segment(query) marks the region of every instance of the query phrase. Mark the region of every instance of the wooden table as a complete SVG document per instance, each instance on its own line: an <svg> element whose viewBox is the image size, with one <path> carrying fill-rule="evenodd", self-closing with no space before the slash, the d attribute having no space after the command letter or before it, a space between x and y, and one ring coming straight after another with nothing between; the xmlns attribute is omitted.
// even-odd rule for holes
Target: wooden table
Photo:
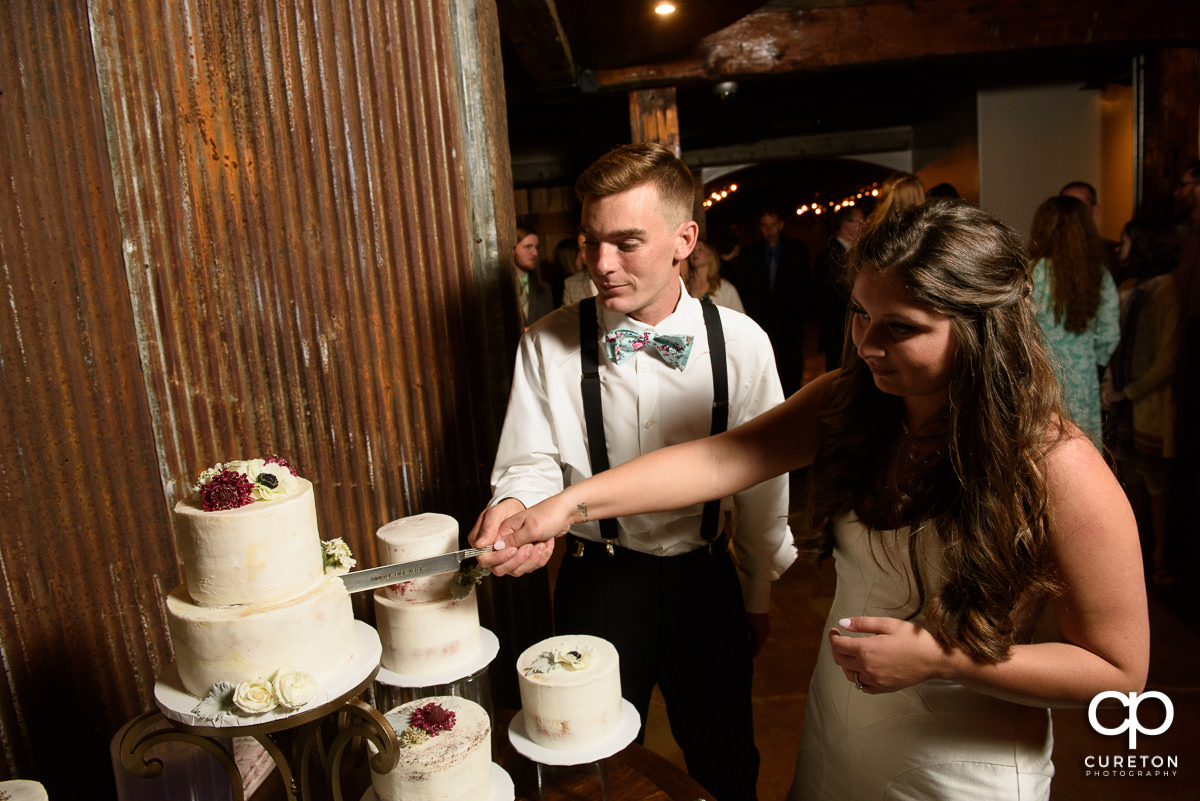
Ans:
<svg viewBox="0 0 1200 801"><path fill-rule="evenodd" d="M620 752L597 763L569 767L547 766L539 766L516 751L508 741L508 726L515 712L497 709L493 735L498 746L497 761L510 775L516 788L516 801L672 801L717 801L707 791L676 766L643 746L633 743Z"/></svg>

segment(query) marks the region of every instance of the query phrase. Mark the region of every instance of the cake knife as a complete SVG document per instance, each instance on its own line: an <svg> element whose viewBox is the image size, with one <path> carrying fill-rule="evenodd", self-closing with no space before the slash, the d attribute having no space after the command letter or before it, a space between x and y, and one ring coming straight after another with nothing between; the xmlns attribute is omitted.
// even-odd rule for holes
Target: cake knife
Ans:
<svg viewBox="0 0 1200 801"><path fill-rule="evenodd" d="M351 572L340 576L344 583L348 592L355 593L422 577L457 571L464 560L493 550L492 545L481 549L471 548L430 557Z"/></svg>

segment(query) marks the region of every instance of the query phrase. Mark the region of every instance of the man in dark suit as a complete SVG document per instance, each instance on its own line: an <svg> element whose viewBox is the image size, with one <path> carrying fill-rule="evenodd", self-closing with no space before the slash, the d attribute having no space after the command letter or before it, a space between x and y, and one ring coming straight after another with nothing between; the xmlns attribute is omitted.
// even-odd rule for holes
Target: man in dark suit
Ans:
<svg viewBox="0 0 1200 801"><path fill-rule="evenodd" d="M862 210L856 206L845 206L831 215L833 235L827 248L819 254L813 266L813 293L816 317L819 323L818 349L825 354L826 371L841 366L849 289L844 285L841 272L846 253L861 233L865 221Z"/></svg>
<svg viewBox="0 0 1200 801"><path fill-rule="evenodd" d="M802 384L804 367L803 336L805 313L810 302L811 281L809 251L804 243L781 236L785 224L776 210L764 210L759 217L759 228L762 238L742 251L733 280L740 294L747 314L767 332L773 347L777 366L785 396L797 391Z"/></svg>

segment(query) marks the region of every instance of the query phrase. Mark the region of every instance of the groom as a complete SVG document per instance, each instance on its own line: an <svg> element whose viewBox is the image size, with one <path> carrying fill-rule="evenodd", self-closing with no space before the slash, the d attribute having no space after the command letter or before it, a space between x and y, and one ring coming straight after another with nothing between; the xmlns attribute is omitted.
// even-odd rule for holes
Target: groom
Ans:
<svg viewBox="0 0 1200 801"><path fill-rule="evenodd" d="M494 531L505 518L601 470L667 445L699 438L748 420L783 401L770 342L761 328L744 315L695 300L684 290L679 270L696 244L698 228L692 217L694 190L690 171L668 148L650 142L612 150L587 169L577 182L585 260L598 296L557 310L534 325L521 339L507 415L492 475L494 498L477 523L471 539ZM722 801L753 801L760 757L753 741L751 698L753 659L768 634L769 586L796 558L787 524L787 479L785 475L713 504L616 520L591 521L571 529L553 597L556 632L600 635L619 650L623 693L645 721L654 685L663 693L674 738L683 751L690 775ZM531 563L544 564L552 544L524 546ZM736 537L729 521L736 508Z"/></svg>

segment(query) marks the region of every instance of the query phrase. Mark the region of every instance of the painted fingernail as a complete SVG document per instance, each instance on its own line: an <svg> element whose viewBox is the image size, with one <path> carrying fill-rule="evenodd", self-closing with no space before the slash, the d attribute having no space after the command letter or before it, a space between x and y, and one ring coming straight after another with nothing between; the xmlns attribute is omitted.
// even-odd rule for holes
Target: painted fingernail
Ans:
<svg viewBox="0 0 1200 801"><path fill-rule="evenodd" d="M851 627L851 618L843 618L838 621L839 626L846 628Z"/></svg>

